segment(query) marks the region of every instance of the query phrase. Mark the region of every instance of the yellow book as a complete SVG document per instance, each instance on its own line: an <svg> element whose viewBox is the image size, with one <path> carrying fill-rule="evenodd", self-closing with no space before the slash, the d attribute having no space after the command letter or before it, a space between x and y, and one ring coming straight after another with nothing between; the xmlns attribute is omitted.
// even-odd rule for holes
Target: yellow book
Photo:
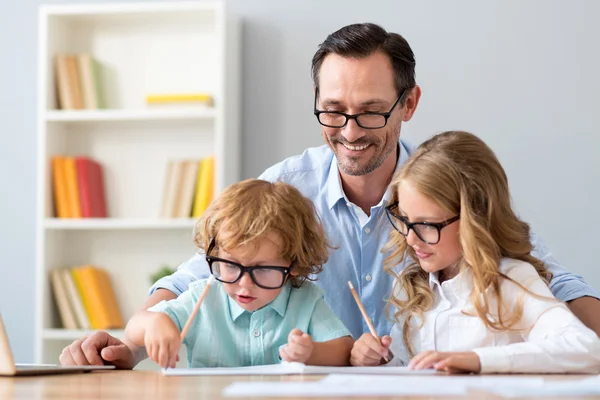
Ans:
<svg viewBox="0 0 600 400"><path fill-rule="evenodd" d="M200 218L212 200L214 188L214 157L211 156L202 160L201 162L201 166L194 203L192 218Z"/></svg>
<svg viewBox="0 0 600 400"><path fill-rule="evenodd" d="M51 157L54 198L56 217L61 218L68 218L70 215L69 197L67 193L66 175L65 168L64 158L57 156Z"/></svg>
<svg viewBox="0 0 600 400"><path fill-rule="evenodd" d="M211 95L204 93L190 93L188 94L154 94L146 96L146 103L149 104L176 103L203 103L212 104L213 100Z"/></svg>
<svg viewBox="0 0 600 400"><path fill-rule="evenodd" d="M85 266L73 268L72 272L90 322L92 329L119 329L124 327L123 318L118 308L116 298L108 275L104 270L88 265Z"/></svg>
<svg viewBox="0 0 600 400"><path fill-rule="evenodd" d="M91 329L98 329L98 321L96 315L94 311L94 305L90 301L90 296L86 295L86 292L88 289L86 282L83 276L82 267L77 267L75 268L71 268L71 276L80 299L88 321Z"/></svg>
<svg viewBox="0 0 600 400"><path fill-rule="evenodd" d="M67 191L68 201L69 209L70 207L69 216L71 218L81 218L81 210L79 194L79 188L78 186L75 159L74 157L64 157L65 178Z"/></svg>

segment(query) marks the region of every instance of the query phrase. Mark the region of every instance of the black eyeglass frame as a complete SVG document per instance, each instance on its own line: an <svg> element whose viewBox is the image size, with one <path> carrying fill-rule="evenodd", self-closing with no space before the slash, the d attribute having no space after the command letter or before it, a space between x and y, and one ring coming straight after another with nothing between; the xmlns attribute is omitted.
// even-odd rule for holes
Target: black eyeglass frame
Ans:
<svg viewBox="0 0 600 400"><path fill-rule="evenodd" d="M235 283L240 280L245 273L249 274L254 284L263 289L274 290L278 289L284 286L287 281L287 279L294 267L294 262L287 267L279 266L247 266L225 259L208 255L215 247L215 243L213 239L206 254L205 258L209 266L210 272L215 278L217 280L224 283L231 284ZM280 285L276 287L269 287L258 283L254 275L254 270L274 270L282 272L282 281ZM224 280L216 276L213 272L213 262L223 262L238 267L240 272L237 278L232 281L228 280Z"/></svg>
<svg viewBox="0 0 600 400"><path fill-rule="evenodd" d="M392 210L398 207L398 202L395 202L385 207L386 214L393 228L397 231L402 235L406 237L412 229L416 236L422 241L427 244L433 245L438 244L441 239L441 230L445 227L459 220L460 218L460 214L444 221L436 223L432 222L417 222L413 223L409 222L406 218L397 214ZM438 235L438 240L434 242L427 241L423 238L421 236L416 229L412 228L417 225L426 226L436 228ZM404 233L398 228L394 222L393 218L395 218L402 222L407 228L406 233Z"/></svg>
<svg viewBox="0 0 600 400"><path fill-rule="evenodd" d="M380 129L386 126L389 118L400 101L408 88L404 88L401 92L399 96L391 108L388 112L381 113L377 112L368 112L353 114L348 114L340 112L334 111L317 110L317 100L319 92L317 87L315 91L314 104L314 114L321 125L326 127L340 129L344 127L348 124L349 119L354 119L358 126L364 129ZM385 121L383 125L376 127L365 127L360 123L358 118L363 115L375 115L384 117ZM335 114L340 115L345 117L345 121L343 125L329 125L321 122L320 115L323 114Z"/></svg>

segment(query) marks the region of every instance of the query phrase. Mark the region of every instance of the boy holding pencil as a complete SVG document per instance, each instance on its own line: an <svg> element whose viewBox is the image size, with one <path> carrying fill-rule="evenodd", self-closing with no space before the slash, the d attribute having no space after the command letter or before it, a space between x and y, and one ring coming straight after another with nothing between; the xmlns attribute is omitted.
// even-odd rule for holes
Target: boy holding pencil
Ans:
<svg viewBox="0 0 600 400"><path fill-rule="evenodd" d="M291 185L252 179L237 183L224 190L208 209L198 223L194 241L204 253L215 281L202 280L192 283L187 291L174 300L159 303L148 310L135 314L127 325L126 336L134 345L145 346L149 357L163 367L174 367L181 343L188 348L188 367L231 367L272 364L288 360L313 365L348 365L353 341L349 331L324 301L322 290L312 283L310 277L319 273L327 260L329 246L313 204ZM180 334L189 318L193 317L185 336ZM196 317L194 309L202 295L202 300Z"/></svg>

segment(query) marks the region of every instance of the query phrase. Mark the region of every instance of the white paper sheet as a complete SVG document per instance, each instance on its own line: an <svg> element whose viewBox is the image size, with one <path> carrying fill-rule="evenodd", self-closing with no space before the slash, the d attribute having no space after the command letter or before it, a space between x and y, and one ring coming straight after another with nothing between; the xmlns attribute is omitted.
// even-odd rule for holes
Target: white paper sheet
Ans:
<svg viewBox="0 0 600 400"><path fill-rule="evenodd" d="M317 397L334 396L386 396L409 395L466 395L467 389L464 385L442 386L426 386L414 384L410 385L379 386L375 385L325 385L318 382L236 382L225 388L222 394L228 397L235 397L239 396L246 397L295 397L302 396L306 397L313 396Z"/></svg>
<svg viewBox="0 0 600 400"><path fill-rule="evenodd" d="M507 398L532 396L547 397L554 397L559 396L563 397L584 396L596 396L600 395L600 375L594 377L582 380L578 379L573 380L569 379L561 381L556 381L546 382L543 386L538 388L532 387L525 387L521 385L505 386L500 386L489 388L488 392L500 395Z"/></svg>
<svg viewBox="0 0 600 400"><path fill-rule="evenodd" d="M544 379L522 376L508 377L486 376L414 376L400 375L396 376L336 374L332 374L317 382L236 382L224 389L223 395L232 397L243 396L252 397L291 396L370 396L385 395L389 396L408 395L466 395L469 389L485 390L502 386L517 386L527 390L539 390L544 384Z"/></svg>
<svg viewBox="0 0 600 400"><path fill-rule="evenodd" d="M387 367L383 366L373 367L333 367L309 366L299 363L283 363L279 364L246 367L228 368L187 368L163 369L163 374L169 376L212 375L304 375L327 374L347 374L392 375L430 375L441 374L433 370L410 370L406 367Z"/></svg>

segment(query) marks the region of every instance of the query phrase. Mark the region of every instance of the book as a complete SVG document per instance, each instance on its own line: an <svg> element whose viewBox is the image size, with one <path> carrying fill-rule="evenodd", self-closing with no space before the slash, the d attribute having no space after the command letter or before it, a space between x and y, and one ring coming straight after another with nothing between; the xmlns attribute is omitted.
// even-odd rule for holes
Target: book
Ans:
<svg viewBox="0 0 600 400"><path fill-rule="evenodd" d="M70 268L65 268L60 270L64 283L69 302L74 312L77 323L80 329L90 329L91 325L78 290Z"/></svg>
<svg viewBox="0 0 600 400"><path fill-rule="evenodd" d="M76 320L75 313L70 303L64 280L62 275L63 273L61 269L54 269L50 271L51 286L58 312L63 328L68 329L78 329L78 325Z"/></svg>
<svg viewBox="0 0 600 400"><path fill-rule="evenodd" d="M161 218L172 218L176 216L178 212L178 208L180 203L181 193L185 173L184 172L185 162L180 160L170 161L168 167L167 176L165 182L163 197L163 201L161 213Z"/></svg>
<svg viewBox="0 0 600 400"><path fill-rule="evenodd" d="M151 94L146 96L145 100L147 104L157 104L180 103L200 103L212 106L213 104L213 100L212 96L206 93L182 93L180 94Z"/></svg>
<svg viewBox="0 0 600 400"><path fill-rule="evenodd" d="M59 156L53 156L51 159L53 194L56 218L70 218L70 213L69 198L67 189L65 165L64 158Z"/></svg>
<svg viewBox="0 0 600 400"><path fill-rule="evenodd" d="M106 218L107 214L103 174L102 167L98 162L87 157L76 157L75 162L77 173L77 180L79 192L79 198L81 209L81 215L85 218Z"/></svg>
<svg viewBox="0 0 600 400"><path fill-rule="evenodd" d="M97 109L104 108L104 104L100 82L100 66L97 60L93 58L90 54L85 53L77 56L82 91L83 103L85 109Z"/></svg>
<svg viewBox="0 0 600 400"><path fill-rule="evenodd" d="M214 157L208 157L202 160L201 173L201 177L199 177L199 184L197 185L192 216L194 218L200 218L212 200L214 188Z"/></svg>
<svg viewBox="0 0 600 400"><path fill-rule="evenodd" d="M67 56L63 54L57 54L55 57L55 87L57 96L56 97L58 101L58 108L67 110L74 109L74 101L71 86L71 82L69 74L69 69L67 61Z"/></svg>
<svg viewBox="0 0 600 400"><path fill-rule="evenodd" d="M81 88L81 84L78 64L77 60L77 56L73 55L67 55L66 60L69 82L70 83L69 87L73 102L72 103L73 109L79 110L84 108L83 98Z"/></svg>
<svg viewBox="0 0 600 400"><path fill-rule="evenodd" d="M92 329L119 329L124 327L124 321L119 309L114 291L107 273L102 269L89 265L72 268L71 272L83 304L85 310L90 322Z"/></svg>
<svg viewBox="0 0 600 400"><path fill-rule="evenodd" d="M81 218L81 208L80 203L78 182L77 177L77 173L75 163L75 158L71 157L64 157L63 160L64 164L64 168L66 188L68 200L69 212L69 218Z"/></svg>
<svg viewBox="0 0 600 400"><path fill-rule="evenodd" d="M184 161L181 191L177 211L174 217L179 218L189 218L191 215L195 192L198 168L198 161Z"/></svg>

